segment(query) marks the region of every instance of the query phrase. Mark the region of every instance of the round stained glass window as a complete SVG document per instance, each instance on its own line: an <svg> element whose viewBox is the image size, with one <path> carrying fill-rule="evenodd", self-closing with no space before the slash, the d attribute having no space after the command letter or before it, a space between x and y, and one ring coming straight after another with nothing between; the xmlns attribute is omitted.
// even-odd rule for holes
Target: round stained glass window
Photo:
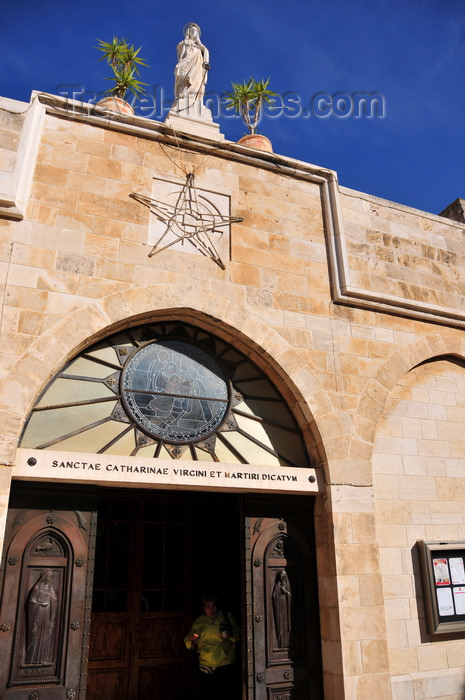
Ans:
<svg viewBox="0 0 465 700"><path fill-rule="evenodd" d="M205 351L195 345L176 340L161 340L148 343L135 351L126 363L122 371L120 389L124 408L132 420L144 431L154 437L173 443L185 443L197 441L207 437L217 429L224 419L229 407L229 393L227 380L219 364Z"/></svg>

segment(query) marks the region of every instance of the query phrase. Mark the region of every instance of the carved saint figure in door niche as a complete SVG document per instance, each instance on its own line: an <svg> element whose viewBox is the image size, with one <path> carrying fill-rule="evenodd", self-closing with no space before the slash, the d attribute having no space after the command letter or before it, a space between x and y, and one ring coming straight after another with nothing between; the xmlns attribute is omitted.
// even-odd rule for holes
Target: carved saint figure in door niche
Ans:
<svg viewBox="0 0 465 700"><path fill-rule="evenodd" d="M50 665L53 661L55 624L57 603L57 596L53 581L54 572L47 568L41 574L38 580L29 593L27 604L26 665Z"/></svg>
<svg viewBox="0 0 465 700"><path fill-rule="evenodd" d="M279 649L289 648L290 644L291 618L291 604L292 596L289 581L285 570L281 570L277 572L274 586L272 596L273 611L277 641Z"/></svg>

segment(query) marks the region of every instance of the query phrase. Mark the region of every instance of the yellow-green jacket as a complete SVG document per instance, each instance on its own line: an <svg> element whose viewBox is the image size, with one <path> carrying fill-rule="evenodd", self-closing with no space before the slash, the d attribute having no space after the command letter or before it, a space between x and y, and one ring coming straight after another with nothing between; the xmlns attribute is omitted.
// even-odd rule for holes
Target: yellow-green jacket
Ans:
<svg viewBox="0 0 465 700"><path fill-rule="evenodd" d="M232 616L228 613L229 621L232 627L232 636L228 638L222 638L220 630L220 626L225 622L225 617L221 611L213 619L204 614L200 615L193 623L191 629L184 639L185 644L188 649L197 648L199 655L199 664L215 668L233 663L235 659L235 644L240 638L240 630ZM189 638L193 634L199 635L197 643L190 641Z"/></svg>

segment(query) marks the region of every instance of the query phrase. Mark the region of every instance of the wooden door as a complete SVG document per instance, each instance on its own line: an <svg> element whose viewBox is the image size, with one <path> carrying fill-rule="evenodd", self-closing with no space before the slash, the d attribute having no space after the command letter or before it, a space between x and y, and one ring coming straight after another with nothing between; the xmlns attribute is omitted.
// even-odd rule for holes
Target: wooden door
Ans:
<svg viewBox="0 0 465 700"><path fill-rule="evenodd" d="M2 598L0 615L0 697L10 700L78 700L85 697L86 635L89 619L86 615L86 596L89 571L89 543L92 539L95 515L92 511L92 497L69 487L66 493L51 487L13 485L9 511L1 573L2 585Z"/></svg>
<svg viewBox="0 0 465 700"><path fill-rule="evenodd" d="M200 600L207 590L223 591L230 597L240 598L239 514L236 499L218 494L130 494L119 491L104 493L99 501L99 510L87 690L86 700L186 700L191 698L198 674L197 654L186 650L183 640L195 616L200 613Z"/></svg>
<svg viewBox="0 0 465 700"><path fill-rule="evenodd" d="M314 547L312 541L312 509L310 501L280 502L276 500L274 505L263 502L249 505L249 515L246 519L248 538L247 548L248 576L251 593L248 606L247 620L253 642L248 658L249 674L249 700L315 700L321 698L320 643L316 586Z"/></svg>

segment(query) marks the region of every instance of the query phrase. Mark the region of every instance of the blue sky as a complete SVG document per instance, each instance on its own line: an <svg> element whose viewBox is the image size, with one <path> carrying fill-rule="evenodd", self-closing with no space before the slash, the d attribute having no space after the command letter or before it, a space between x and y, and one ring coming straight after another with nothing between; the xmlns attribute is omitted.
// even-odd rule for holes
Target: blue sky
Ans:
<svg viewBox="0 0 465 700"><path fill-rule="evenodd" d="M229 89L231 81L240 81L252 75L257 79L270 77L270 87L281 95L295 95L310 114L291 117L289 113L263 119L259 130L272 140L275 152L335 170L342 185L437 214L458 197L465 197L464 171L465 153L465 0L303 0L236 1L227 4L211 0L141 0L130 3L119 0L0 0L0 34L2 50L2 69L0 73L0 95L28 102L33 89L57 94L63 85L81 85L89 92L101 92L109 87L103 77L109 74L96 49L97 37L109 41L115 33L142 47L141 54L150 65L140 74L152 94L155 85L161 86L168 102L172 96L176 47L185 24L193 20L201 26L203 42L210 51L209 91L217 95ZM332 96L342 93L352 98L353 93L378 93L384 97L384 117L317 116L312 108L313 96L321 94ZM239 118L219 117L221 128L227 139L238 140L245 130Z"/></svg>

